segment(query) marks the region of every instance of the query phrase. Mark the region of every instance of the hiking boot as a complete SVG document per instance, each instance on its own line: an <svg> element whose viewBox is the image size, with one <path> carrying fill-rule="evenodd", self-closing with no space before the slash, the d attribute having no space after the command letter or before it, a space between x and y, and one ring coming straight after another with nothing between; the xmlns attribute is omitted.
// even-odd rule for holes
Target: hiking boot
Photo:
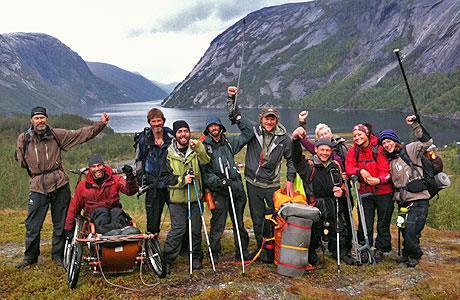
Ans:
<svg viewBox="0 0 460 300"><path fill-rule="evenodd" d="M411 267L412 268L417 267L415 266L419 264L419 259L415 259L415 258L408 257L408 259L406 263L407 267Z"/></svg>
<svg viewBox="0 0 460 300"><path fill-rule="evenodd" d="M64 266L63 257L57 256L53 257L52 256L52 260L58 265L64 268Z"/></svg>
<svg viewBox="0 0 460 300"><path fill-rule="evenodd" d="M340 257L341 261L348 265L355 265L357 264L356 260L351 257L351 256L348 255L344 255Z"/></svg>
<svg viewBox="0 0 460 300"><path fill-rule="evenodd" d="M202 259L194 258L192 260L192 269L195 270L202 269L203 267L202 263Z"/></svg>
<svg viewBox="0 0 460 300"><path fill-rule="evenodd" d="M36 264L38 260L39 259L23 259L22 261L15 265L17 266L14 266L18 269L20 269L30 265Z"/></svg>
<svg viewBox="0 0 460 300"><path fill-rule="evenodd" d="M362 251L361 254L361 261L364 265L364 263L368 263L369 261L369 255L368 251Z"/></svg>
<svg viewBox="0 0 460 300"><path fill-rule="evenodd" d="M316 250L310 250L308 254L308 263L314 266L318 265L319 261L319 258L316 252Z"/></svg>
<svg viewBox="0 0 460 300"><path fill-rule="evenodd" d="M400 256L396 259L396 263L398 264L407 263L408 261L408 257L406 256Z"/></svg>
<svg viewBox="0 0 460 300"><path fill-rule="evenodd" d="M384 252L379 249L375 249L374 254L374 259L376 263L378 263L382 261L383 260Z"/></svg>

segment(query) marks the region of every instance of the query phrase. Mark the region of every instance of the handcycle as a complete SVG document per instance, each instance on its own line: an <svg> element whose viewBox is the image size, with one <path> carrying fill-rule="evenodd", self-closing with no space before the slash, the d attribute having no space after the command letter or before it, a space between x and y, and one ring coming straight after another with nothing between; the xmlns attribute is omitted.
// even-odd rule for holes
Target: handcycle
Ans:
<svg viewBox="0 0 460 300"><path fill-rule="evenodd" d="M118 235L107 235L96 233L95 226L88 217L78 216L76 220L73 237L70 241L66 241L64 253L64 266L67 272L67 280L69 288L75 288L77 284L82 266L85 263L94 274L100 273L103 274L132 272L137 266L141 266L146 263L149 269L160 278L166 277L166 270L165 263L157 235L146 233L136 233L135 229L131 234L123 232L123 228ZM136 227L134 222L131 227L125 227L131 229Z"/></svg>

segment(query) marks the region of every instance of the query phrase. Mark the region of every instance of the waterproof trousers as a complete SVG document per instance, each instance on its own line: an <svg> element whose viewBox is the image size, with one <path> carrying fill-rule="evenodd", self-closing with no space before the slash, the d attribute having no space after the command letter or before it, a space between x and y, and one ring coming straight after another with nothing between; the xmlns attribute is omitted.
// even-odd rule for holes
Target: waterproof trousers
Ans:
<svg viewBox="0 0 460 300"><path fill-rule="evenodd" d="M212 253L218 256L221 251L221 240L225 227L228 213L230 216L233 227L233 231L235 251L235 257L239 258L240 256L238 240L233 213L231 205L229 193L228 190L221 193L213 193L215 205L215 209L211 211L212 214L211 221L210 242ZM243 254L244 257L248 257L248 252L249 236L244 226L243 218L246 201L246 195L244 192L243 185L240 181L241 187L241 191L237 191L233 192L233 197L235 208L235 212L237 220L239 233L240 235Z"/></svg>
<svg viewBox="0 0 460 300"><path fill-rule="evenodd" d="M169 206L169 192L167 188L152 188L146 192L145 201L145 205L147 220L147 232L154 233L159 233L161 228L160 229L161 223L161 218L163 210L165 204Z"/></svg>
<svg viewBox="0 0 460 300"><path fill-rule="evenodd" d="M421 233L425 225L428 214L429 200L417 200L412 202L413 203L408 212L406 223L406 227L401 230L403 238L403 244L402 255L406 257L410 257L416 259L420 259L423 254L423 252L420 246L420 241Z"/></svg>
<svg viewBox="0 0 460 300"><path fill-rule="evenodd" d="M317 198L315 206L320 210L321 214L320 220L312 224L312 234L310 244L310 249L315 250L319 248L321 244L321 239L327 243L328 250L330 251L335 260L337 256L337 223L338 225L340 254L342 256L347 254L347 251L350 246L348 240L347 211L345 199L341 198L339 200L339 208L338 223L337 222L335 198Z"/></svg>
<svg viewBox="0 0 460 300"><path fill-rule="evenodd" d="M274 211L273 195L275 191L279 189L279 187L269 188L264 188L258 187L246 182L251 218L252 219L254 232L257 244L257 250L261 248L263 239L263 224L265 219L265 215L266 209Z"/></svg>
<svg viewBox="0 0 460 300"><path fill-rule="evenodd" d="M167 263L171 264L176 259L180 252L183 238L188 239L187 233L188 225L188 210L187 203L170 203L170 208L171 228L167 235L164 247L164 256ZM192 252L193 258L202 259L203 256L201 246L202 241L201 232L202 223L198 203L193 201L191 204L191 214L192 236Z"/></svg>
<svg viewBox="0 0 460 300"><path fill-rule="evenodd" d="M362 198L363 206L369 241L371 248L374 244L374 227L375 211L377 211L377 236L375 239L375 248L384 252L391 252L391 235L390 228L391 220L394 208L393 193L380 195L373 195ZM360 243L364 244L364 237L361 224L359 224L358 233L358 239Z"/></svg>
<svg viewBox="0 0 460 300"><path fill-rule="evenodd" d="M71 195L69 185L67 184L52 192L45 194L30 191L28 205L28 214L25 223L26 229L25 246L24 259L30 261L37 261L40 251L40 234L49 207L51 204L51 214L53 226L52 244L51 255L54 258L62 258L63 256L65 242L65 238L63 234L65 221L68 207L70 202Z"/></svg>

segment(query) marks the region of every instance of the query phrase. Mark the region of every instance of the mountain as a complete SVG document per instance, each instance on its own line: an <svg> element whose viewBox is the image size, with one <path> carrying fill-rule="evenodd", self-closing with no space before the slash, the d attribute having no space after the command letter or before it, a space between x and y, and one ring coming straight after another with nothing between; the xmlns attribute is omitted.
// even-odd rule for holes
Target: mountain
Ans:
<svg viewBox="0 0 460 300"><path fill-rule="evenodd" d="M229 84L235 85L241 65L243 30L245 39L239 102L242 106L255 107L270 103L286 107L309 107L342 109L359 108L409 110L410 103L393 49L399 47L406 57L404 64L419 110L423 113L432 113L460 117L460 85L460 0L433 0L325 0L268 7L251 13L215 38L200 60L188 75L162 103L167 107L223 107L226 88Z"/></svg>
<svg viewBox="0 0 460 300"><path fill-rule="evenodd" d="M153 100L164 99L168 94L164 90L141 75L137 73L130 72L110 64L95 62L86 62L92 73L101 79L115 86L126 93L131 98L137 101Z"/></svg>
<svg viewBox="0 0 460 300"><path fill-rule="evenodd" d="M0 35L0 105L3 112L29 112L32 106L41 105L47 107L52 113L67 112L89 105L105 103L117 103L133 101L124 92L112 85L96 77L78 54L52 36L40 33L11 33Z"/></svg>
<svg viewBox="0 0 460 300"><path fill-rule="evenodd" d="M168 84L161 83L154 80L152 80L153 83L158 86L162 89L168 94L172 92L176 86L177 86L178 82L172 82Z"/></svg>

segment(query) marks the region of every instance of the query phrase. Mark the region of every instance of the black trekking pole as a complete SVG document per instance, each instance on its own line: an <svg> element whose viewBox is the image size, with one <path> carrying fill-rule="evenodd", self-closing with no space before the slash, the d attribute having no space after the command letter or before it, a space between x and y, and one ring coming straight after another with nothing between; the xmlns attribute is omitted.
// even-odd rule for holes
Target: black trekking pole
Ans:
<svg viewBox="0 0 460 300"><path fill-rule="evenodd" d="M336 250L337 258L336 256L337 262L337 272L340 273L340 245L339 228L339 224L338 226L339 220L339 202L338 197L335 197L336 209ZM342 179L339 170L335 169L331 169L330 172L331 177L333 186L336 187L340 187L342 184Z"/></svg>
<svg viewBox="0 0 460 300"><path fill-rule="evenodd" d="M419 123L420 123L420 120L419 115L417 109L415 105L414 99L406 76L400 55L400 49L394 49L393 51L397 57L398 61L405 83L406 87L408 91L411 102L413 107L414 113Z"/></svg>

